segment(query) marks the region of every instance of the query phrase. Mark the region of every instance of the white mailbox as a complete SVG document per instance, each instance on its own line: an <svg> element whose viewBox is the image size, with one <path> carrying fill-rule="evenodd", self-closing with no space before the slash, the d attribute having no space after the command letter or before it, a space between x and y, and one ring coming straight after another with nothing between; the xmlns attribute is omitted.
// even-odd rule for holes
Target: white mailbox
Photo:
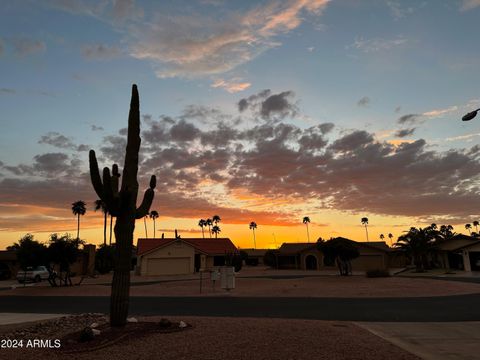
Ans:
<svg viewBox="0 0 480 360"><path fill-rule="evenodd" d="M234 267L225 266L220 268L220 272L221 288L224 289L228 290L236 288L235 287L235 276Z"/></svg>
<svg viewBox="0 0 480 360"><path fill-rule="evenodd" d="M215 281L214 282L219 280L220 278L220 272L218 268L214 268L211 272L211 281Z"/></svg>

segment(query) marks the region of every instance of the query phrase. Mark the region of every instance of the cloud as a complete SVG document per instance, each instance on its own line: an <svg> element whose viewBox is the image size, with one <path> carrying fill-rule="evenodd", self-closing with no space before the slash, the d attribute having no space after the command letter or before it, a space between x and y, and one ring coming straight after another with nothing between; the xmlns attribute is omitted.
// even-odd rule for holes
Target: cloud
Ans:
<svg viewBox="0 0 480 360"><path fill-rule="evenodd" d="M410 128L408 129L402 129L395 132L394 136L401 138L407 137L413 135L416 129L417 128Z"/></svg>
<svg viewBox="0 0 480 360"><path fill-rule="evenodd" d="M92 124L91 126L91 130L94 131L102 131L105 129L101 126L99 126Z"/></svg>
<svg viewBox="0 0 480 360"><path fill-rule="evenodd" d="M397 122L400 124L413 124L419 122L419 119L421 115L417 114L407 114L398 118Z"/></svg>
<svg viewBox="0 0 480 360"><path fill-rule="evenodd" d="M233 79L228 81L227 80L219 79L215 80L211 87L216 88L222 88L228 92L230 93L234 93L246 90L248 88L252 85L248 82L241 82L241 79L237 78Z"/></svg>
<svg viewBox="0 0 480 360"><path fill-rule="evenodd" d="M267 120L275 120L283 119L288 116L293 117L298 114L298 106L292 101L295 95L293 91L286 91L276 94L271 94L271 90L267 89L261 91L258 93L242 99L237 104L239 112L243 112L250 109L254 115Z"/></svg>
<svg viewBox="0 0 480 360"><path fill-rule="evenodd" d="M402 46L408 43L408 41L405 37L401 36L397 36L396 38L390 39L379 38L365 39L362 37L357 37L352 44L347 46L347 49L353 48L361 51L365 53L372 53L389 50L398 47Z"/></svg>
<svg viewBox="0 0 480 360"><path fill-rule="evenodd" d="M397 20L404 18L406 15L411 14L415 11L413 7L406 7L402 5L399 1L393 0L387 0L387 2L386 3L390 10L394 19Z"/></svg>
<svg viewBox="0 0 480 360"><path fill-rule="evenodd" d="M44 42L24 37L16 37L9 39L9 41L13 47L15 55L20 57L24 57L38 53L45 52L46 46Z"/></svg>
<svg viewBox="0 0 480 360"><path fill-rule="evenodd" d="M91 60L108 60L121 56L121 49L115 46L111 46L100 44L95 44L93 45L84 45L81 50L82 54L86 59Z"/></svg>
<svg viewBox="0 0 480 360"><path fill-rule="evenodd" d="M466 11L471 10L479 6L480 6L480 0L463 0L461 4L460 9L462 11Z"/></svg>
<svg viewBox="0 0 480 360"><path fill-rule="evenodd" d="M205 16L168 16L164 14L156 13L150 21L139 24L135 24L130 27L130 53L133 57L151 61L158 77L194 77L214 75L228 72L241 65L250 61L268 49L280 45L275 39L276 35L286 33L295 29L302 23L306 15L319 16L328 3L328 0L305 1L301 0L293 0L285 3L273 2L257 6L253 9L244 13L225 13L221 21Z"/></svg>
<svg viewBox="0 0 480 360"><path fill-rule="evenodd" d="M135 0L113 0L112 11L112 15L115 21L122 21L126 19L133 19L142 18L144 14L143 9L135 6Z"/></svg>
<svg viewBox="0 0 480 360"><path fill-rule="evenodd" d="M46 144L62 149L69 149L77 151L88 151L88 146L83 144L77 145L73 142L72 138L67 137L57 132L50 132L40 137L39 144Z"/></svg>
<svg viewBox="0 0 480 360"><path fill-rule="evenodd" d="M455 106L451 106L451 107L443 109L437 109L431 110L427 112L423 113L423 116L434 117L440 117L446 114L457 111L459 107Z"/></svg>
<svg viewBox="0 0 480 360"><path fill-rule="evenodd" d="M92 16L97 17L102 14L105 10L108 3L105 1L97 1L75 0L48 0L46 4L57 9L68 12L73 14L84 15Z"/></svg>
<svg viewBox="0 0 480 360"><path fill-rule="evenodd" d="M0 95L3 94L9 94L11 95L16 93L16 90L15 89L7 88L0 88Z"/></svg>
<svg viewBox="0 0 480 360"><path fill-rule="evenodd" d="M357 105L357 106L361 107L365 107L369 105L371 101L369 97L367 96L366 96L362 97L362 98L358 100Z"/></svg>

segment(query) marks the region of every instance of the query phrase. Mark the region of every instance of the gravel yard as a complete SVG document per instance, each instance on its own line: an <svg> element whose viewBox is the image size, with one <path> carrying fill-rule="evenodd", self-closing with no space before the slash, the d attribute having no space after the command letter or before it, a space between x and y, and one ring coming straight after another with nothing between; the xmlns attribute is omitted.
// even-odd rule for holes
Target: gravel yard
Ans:
<svg viewBox="0 0 480 360"><path fill-rule="evenodd" d="M64 354L61 349L1 349L0 358L11 359L145 359L232 359L279 359L384 359L413 360L418 358L351 323L304 320L236 318L170 317L172 321L185 321L194 327L185 331L169 333L156 333L125 339L115 345L94 351L73 354ZM21 331L23 338L59 339L66 333L78 330L90 322L104 319L101 315L89 314L55 320L32 325L25 329L19 328L13 334L11 329L0 328L0 337L5 338L8 334L18 337ZM139 318L140 321L159 321L160 317Z"/></svg>
<svg viewBox="0 0 480 360"><path fill-rule="evenodd" d="M361 276L342 277L338 276L311 276L307 277L290 279L280 278L264 278L252 277L236 279L236 288L229 292L228 296L248 296L325 297L420 297L427 296L441 296L480 293L480 284L420 278L393 277L385 278L368 278ZM214 290L210 279L203 279L202 294L200 294L200 280L179 280L137 285L133 282L131 288L131 296L225 296L227 292L219 288L218 281ZM90 284L87 278L82 285L78 286L52 288L45 284L0 291L0 296L18 295L35 296L47 295L52 296L110 296L110 286Z"/></svg>

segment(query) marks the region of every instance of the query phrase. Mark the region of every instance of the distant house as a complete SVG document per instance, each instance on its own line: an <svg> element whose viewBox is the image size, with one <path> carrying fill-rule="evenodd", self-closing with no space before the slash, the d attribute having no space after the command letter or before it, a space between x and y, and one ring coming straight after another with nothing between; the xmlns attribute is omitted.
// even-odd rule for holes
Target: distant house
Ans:
<svg viewBox="0 0 480 360"><path fill-rule="evenodd" d="M248 255L248 260L246 261L246 265L263 265L263 259L267 249L255 249L249 248L251 249L239 249L244 252Z"/></svg>
<svg viewBox="0 0 480 360"><path fill-rule="evenodd" d="M318 248L316 243L285 243L276 251L277 267L281 269L322 270L336 266L332 259L326 258ZM400 267L405 266L405 259L403 255L387 246L385 242L358 242L348 239L344 239L352 242L357 248L360 254L358 258L352 260L352 269L358 271L385 269L392 267Z"/></svg>
<svg viewBox="0 0 480 360"><path fill-rule="evenodd" d="M137 249L137 273L141 275L170 275L191 274L201 270L208 270L216 266L221 266L225 264L225 258L227 254L238 253L236 246L227 238L206 239L200 238L166 238L162 239L158 238L152 239L142 238L138 240Z"/></svg>
<svg viewBox="0 0 480 360"><path fill-rule="evenodd" d="M450 239L437 245L436 251L437 255L437 259L441 263L437 265L446 269L472 271L480 271L480 239L462 234L458 234Z"/></svg>

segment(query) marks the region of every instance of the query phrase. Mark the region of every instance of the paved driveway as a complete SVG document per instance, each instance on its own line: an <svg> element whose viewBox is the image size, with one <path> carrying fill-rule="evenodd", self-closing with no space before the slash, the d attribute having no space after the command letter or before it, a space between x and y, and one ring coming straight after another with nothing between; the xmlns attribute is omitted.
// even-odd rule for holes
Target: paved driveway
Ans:
<svg viewBox="0 0 480 360"><path fill-rule="evenodd" d="M356 324L370 331L374 334L402 348L407 351L427 360L467 360L480 359L480 322L430 323L370 323L358 323Z"/></svg>

